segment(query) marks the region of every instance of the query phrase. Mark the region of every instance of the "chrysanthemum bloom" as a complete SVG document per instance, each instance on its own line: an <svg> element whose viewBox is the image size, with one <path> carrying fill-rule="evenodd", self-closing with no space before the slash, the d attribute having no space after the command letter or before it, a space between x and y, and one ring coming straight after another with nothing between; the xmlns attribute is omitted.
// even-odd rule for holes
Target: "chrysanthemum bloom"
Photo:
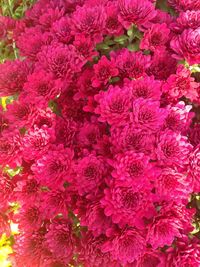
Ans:
<svg viewBox="0 0 200 267"><path fill-rule="evenodd" d="M167 251L166 267L180 267L178 266L187 267L198 267L200 264L200 248L199 241L198 239L194 237L193 239L188 240L186 236L185 237L177 240L176 244L173 248L169 248Z"/></svg>
<svg viewBox="0 0 200 267"><path fill-rule="evenodd" d="M144 188L136 189L136 187L130 185L124 186L116 184L112 187L104 190L104 196L101 201L102 206L104 207L104 211L106 216L111 216L113 223L117 223L120 227L124 227L127 224L131 226L135 226L138 228L143 228L144 226L143 217L147 217L154 212L153 205L151 199L151 195L150 190Z"/></svg>
<svg viewBox="0 0 200 267"><path fill-rule="evenodd" d="M124 29L118 18L118 15L119 9L117 5L118 3L114 1L115 2L108 1L105 7L106 15L105 29L105 33L109 35L119 36L119 35L123 34Z"/></svg>
<svg viewBox="0 0 200 267"><path fill-rule="evenodd" d="M35 26L37 27L27 28L26 28L24 32L17 38L17 43L16 41L17 46L19 49L21 56L25 56L30 58L32 60L36 60L36 55L37 57L38 52L40 52L42 46L46 44L46 43L50 43L51 37L49 41L48 38L48 36L44 34L39 26ZM27 41L28 39L28 43Z"/></svg>
<svg viewBox="0 0 200 267"><path fill-rule="evenodd" d="M81 33L83 33L91 37L94 41L95 42L100 42L102 39L102 33L105 27L106 15L104 8L102 5L98 5L94 6L85 5L81 7L80 6L76 8L76 10L73 14L72 18L73 24L73 30L74 34Z"/></svg>
<svg viewBox="0 0 200 267"><path fill-rule="evenodd" d="M168 0L168 3L178 11L181 12L179 11L194 10L198 10L200 9L200 5L199 1L189 0Z"/></svg>
<svg viewBox="0 0 200 267"><path fill-rule="evenodd" d="M134 153L133 151L129 151L122 154L118 154L111 163L114 168L114 171L112 171L112 176L119 181L124 182L122 183L131 185L130 184L134 185L134 187L140 186L146 182L146 178L151 170L150 169L152 168L150 163L149 162L149 157L144 155L143 153Z"/></svg>
<svg viewBox="0 0 200 267"><path fill-rule="evenodd" d="M177 19L177 26L179 30L183 31L183 30L188 28L195 29L199 27L200 27L200 10L187 10L186 12L182 12Z"/></svg>
<svg viewBox="0 0 200 267"><path fill-rule="evenodd" d="M128 124L124 126L117 128L113 126L112 128L111 126L111 136L110 140L114 147L113 149L117 152L125 151L130 150L137 152L141 152L145 154L150 155L154 148L155 135L151 134L147 133L147 132L140 129L136 129L134 124Z"/></svg>
<svg viewBox="0 0 200 267"><path fill-rule="evenodd" d="M170 246L176 237L181 237L181 234L179 230L180 228L181 230L182 226L176 219L177 218L159 217L159 216L155 218L154 219L153 223L149 226L148 225L147 242L154 248L152 249L157 249L158 247L162 247L166 245Z"/></svg>
<svg viewBox="0 0 200 267"><path fill-rule="evenodd" d="M194 29L186 29L179 35L172 39L170 43L171 47L174 52L174 57L177 59L185 59L190 65L197 64L200 62L200 26L199 28L192 30Z"/></svg>
<svg viewBox="0 0 200 267"><path fill-rule="evenodd" d="M146 250L145 250L143 255L137 260L133 266L138 267L150 267L148 266L155 267L164 267L165 263L165 254L159 251L156 251L152 249L148 249ZM129 267L129 265L127 266L128 267ZM131 264L130 266L131 267Z"/></svg>
<svg viewBox="0 0 200 267"><path fill-rule="evenodd" d="M104 235L99 236L95 238L91 232L84 233L83 231L83 236L82 236L80 244L78 248L80 262L86 266L100 267L104 266L115 267L119 267L119 263L113 259L110 253L106 251L106 253L101 251L102 246L107 239Z"/></svg>
<svg viewBox="0 0 200 267"><path fill-rule="evenodd" d="M195 147L199 144L200 144L200 124L196 123L189 129L189 140L191 144Z"/></svg>
<svg viewBox="0 0 200 267"><path fill-rule="evenodd" d="M73 181L75 186L76 187L78 192L81 196L89 193L90 194L94 194L102 182L103 181L103 177L105 173L105 164L103 161L101 157L97 157L91 154L87 156L80 159L74 167L74 171L75 173Z"/></svg>
<svg viewBox="0 0 200 267"><path fill-rule="evenodd" d="M56 216L61 213L65 218L68 214L68 210L69 204L71 200L71 195L68 189L64 188L62 188L60 189L54 190L46 192L42 192L44 193L41 195L42 202L42 206L41 210L42 210L45 217L49 219Z"/></svg>
<svg viewBox="0 0 200 267"><path fill-rule="evenodd" d="M139 0L120 0L119 3L119 20L126 29L128 29L132 24L136 24L139 28L143 28L141 27L149 25L150 20L154 18L156 16L156 12L155 8L151 2L146 0L142 2Z"/></svg>
<svg viewBox="0 0 200 267"><path fill-rule="evenodd" d="M198 145L193 152L192 154L191 152L190 161L190 175L193 177L194 181L194 191L198 192L200 189L200 145Z"/></svg>
<svg viewBox="0 0 200 267"><path fill-rule="evenodd" d="M43 68L48 72L53 74L55 78L61 78L69 80L73 77L74 73L79 72L84 64L85 63L77 52L74 46L70 45L68 46L61 43L54 43L48 46L44 46L41 51L42 52L39 52L37 57L38 59L38 68Z"/></svg>
<svg viewBox="0 0 200 267"><path fill-rule="evenodd" d="M75 39L73 43L77 51L84 59L85 60L92 61L93 59L93 57L98 56L98 52L96 51L93 43L90 37L86 36L83 32L83 34L77 34L75 35Z"/></svg>
<svg viewBox="0 0 200 267"><path fill-rule="evenodd" d="M113 61L114 60L110 61L105 57L107 56L102 56L98 63L93 66L95 75L93 79L92 84L94 87L98 87L101 85L106 85L111 78L117 76L118 72L118 71L117 67Z"/></svg>
<svg viewBox="0 0 200 267"><path fill-rule="evenodd" d="M22 100L18 101L17 100L7 106L7 108L6 117L11 125L12 128L14 124L14 128L30 127L33 125L34 125L35 120L37 117L37 110L35 104L36 103L32 103L26 100Z"/></svg>
<svg viewBox="0 0 200 267"><path fill-rule="evenodd" d="M39 158L42 155L47 152L51 143L54 139L54 131L52 128L48 128L45 124L43 127L39 129L39 128L30 129L23 137L21 141L21 146L22 154L25 160L26 159L31 160Z"/></svg>
<svg viewBox="0 0 200 267"><path fill-rule="evenodd" d="M129 117L129 112L131 107L130 94L131 93L129 88L125 87L120 88L119 86L110 86L107 92L101 91L97 96L96 94L95 99L99 104L95 110L95 113L100 115L99 120L99 121L104 122L108 121L107 122L112 125L112 124L116 124L120 125L125 124Z"/></svg>
<svg viewBox="0 0 200 267"><path fill-rule="evenodd" d="M151 100L139 98L134 101L133 100L133 105L131 117L131 120L133 124L136 128L150 131L154 132L160 129L163 124L165 119L167 115L167 110L162 108L160 108L160 102L156 102Z"/></svg>
<svg viewBox="0 0 200 267"><path fill-rule="evenodd" d="M55 21L52 26L51 29L52 32L60 43L61 42L68 44L71 41L73 37L71 33L71 19L68 17L61 17L60 19Z"/></svg>
<svg viewBox="0 0 200 267"><path fill-rule="evenodd" d="M27 78L27 76L30 71L30 67L26 61L22 61L17 60L13 61L7 61L3 64L1 64L0 73L0 96L6 96L13 95L22 91L23 86Z"/></svg>
<svg viewBox="0 0 200 267"><path fill-rule="evenodd" d="M35 177L30 175L24 174L26 175L22 175L21 180L17 182L17 186L15 190L16 199L17 197L20 201L20 203L25 203L23 204L30 203L34 203L38 201L41 195L39 194L41 193L40 188L41 186L35 178Z"/></svg>
<svg viewBox="0 0 200 267"><path fill-rule="evenodd" d="M169 168L166 168L161 170L161 174L157 177L155 179L155 188L156 196L160 201L164 200L169 201L175 201L179 202L183 199L187 200L190 193L192 193L193 189L192 184L192 179L189 178L186 174L177 172L173 169Z"/></svg>
<svg viewBox="0 0 200 267"><path fill-rule="evenodd" d="M45 30L45 28L48 29L49 29L55 21L59 20L60 18L64 16L64 9L60 9L59 7L51 8L50 7L42 14L41 15L39 18L39 22Z"/></svg>
<svg viewBox="0 0 200 267"><path fill-rule="evenodd" d="M122 264L124 265L128 263L132 263L136 260L143 254L146 244L145 240L142 234L137 230L134 228L128 227L118 231L115 235L112 236L103 244L102 248L102 252L110 252L110 253L113 258L113 259L118 261Z"/></svg>
<svg viewBox="0 0 200 267"><path fill-rule="evenodd" d="M29 101L30 102L34 102L39 101L48 103L48 101L53 99L58 95L59 95L63 86L60 80L54 80L51 74L48 73L42 70L40 71L35 72L28 76L27 81L24 85L24 95Z"/></svg>
<svg viewBox="0 0 200 267"><path fill-rule="evenodd" d="M101 234L105 234L108 228L109 229L112 225L112 223L111 218L107 217L104 212L104 210L98 199L93 201L86 203L88 202L84 201L78 205L78 212L80 221L80 225L83 226L87 227L89 231L91 231L94 236L100 236Z"/></svg>
<svg viewBox="0 0 200 267"><path fill-rule="evenodd" d="M159 51L155 51L154 55L151 62L150 66L146 71L147 74L149 75L153 75L156 79L161 80L166 80L169 76L170 75L175 73L176 71L177 65L177 61L172 57L171 52L170 54L167 50L160 53Z"/></svg>
<svg viewBox="0 0 200 267"><path fill-rule="evenodd" d="M47 246L54 256L55 258L63 260L67 263L69 262L73 254L74 248L74 238L72 232L72 225L70 221L62 219L63 218L54 219L50 225L49 225L47 233L45 236Z"/></svg>
<svg viewBox="0 0 200 267"><path fill-rule="evenodd" d="M28 231L38 229L41 227L43 219L44 219L44 215L41 210L38 204L28 204L26 203L25 205L24 203L20 209L20 213L16 214L15 217L15 222L18 223L20 231Z"/></svg>
<svg viewBox="0 0 200 267"><path fill-rule="evenodd" d="M181 132L186 133L192 121L192 119L194 116L193 112L190 112L191 108L192 110L192 105L184 105L186 104L182 101L181 101L174 106L170 107L168 116L166 117L165 121L164 128L167 128L175 132Z"/></svg>
<svg viewBox="0 0 200 267"><path fill-rule="evenodd" d="M179 65L175 74L170 75L167 80L166 83L163 84L163 91L167 93L171 98L174 101L176 101L183 96L184 96L191 99L192 101L196 99L197 99L198 94L197 93L198 83L196 83L194 78L190 76L192 75L191 74L190 70L186 69L183 65Z"/></svg>
<svg viewBox="0 0 200 267"><path fill-rule="evenodd" d="M119 51L115 52L113 50L110 54L112 59L115 63L119 71L119 76L122 78L138 78L142 77L145 73L145 71L150 65L150 56L143 55L142 52L132 52L125 48L124 48Z"/></svg>
<svg viewBox="0 0 200 267"><path fill-rule="evenodd" d="M125 85L127 85L127 87L131 87L132 91L132 97L134 100L138 98L141 98L155 100L159 101L160 100L161 92L161 87L162 83L160 81L156 80L155 80L153 76L144 76L144 77L140 79L132 80L131 81L127 79L125 81Z"/></svg>
<svg viewBox="0 0 200 267"><path fill-rule="evenodd" d="M183 167L188 165L189 161L188 156L189 158L189 155L192 150L192 145L187 141L187 137L183 136L179 133L175 133L169 130L160 133L158 139L157 143L157 147L155 150L155 152L157 156L158 163L159 165L172 166L176 166Z"/></svg>
<svg viewBox="0 0 200 267"><path fill-rule="evenodd" d="M39 181L44 185L49 186L52 188L58 188L63 185L65 181L68 181L70 176L73 153L70 149L66 148L64 148L61 144L59 145L55 145L49 148L48 152L44 154L41 158L38 159L34 165L33 164L31 169L32 169L38 181Z"/></svg>
<svg viewBox="0 0 200 267"><path fill-rule="evenodd" d="M158 50L163 51L166 47L166 43L168 42L169 38L170 30L165 23L161 24L153 24L150 29L146 31L142 40L141 39L140 48L143 49L144 49L152 51Z"/></svg>

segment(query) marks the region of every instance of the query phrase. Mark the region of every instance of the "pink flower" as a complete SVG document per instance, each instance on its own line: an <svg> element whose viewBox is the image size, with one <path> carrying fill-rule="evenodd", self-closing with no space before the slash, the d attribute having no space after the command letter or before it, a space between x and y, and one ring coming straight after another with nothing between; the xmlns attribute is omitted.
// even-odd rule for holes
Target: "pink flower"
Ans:
<svg viewBox="0 0 200 267"><path fill-rule="evenodd" d="M163 84L163 91L167 93L173 100L174 101L176 101L183 96L184 96L191 99L192 101L196 99L198 95L197 93L198 83L195 82L195 80L191 75L190 71L183 66L184 65L179 65L177 69L176 74L171 74L168 78L166 82L166 83Z"/></svg>
<svg viewBox="0 0 200 267"><path fill-rule="evenodd" d="M83 231L83 236L80 243L81 243L79 247L79 259L81 263L85 266L89 266L98 267L104 266L115 267L119 267L119 265L117 261L113 260L110 253L108 252L105 253L101 251L101 248L105 241L106 241L106 237L102 235L95 238L91 232L88 232L84 233Z"/></svg>
<svg viewBox="0 0 200 267"><path fill-rule="evenodd" d="M25 82L26 82L27 76L30 70L30 67L26 61L22 61L17 60L13 61L6 61L5 63L1 64L0 73L0 96L6 96L13 95L21 91Z"/></svg>
<svg viewBox="0 0 200 267"><path fill-rule="evenodd" d="M37 180L41 182L41 184L48 186L52 188L58 188L63 185L65 181L68 181L70 176L73 153L70 149L64 148L62 144L55 146L55 145L50 148L47 153L37 160L36 162L31 168L36 176Z"/></svg>
<svg viewBox="0 0 200 267"><path fill-rule="evenodd" d="M170 31L166 24L164 23L162 24L153 24L150 29L146 31L142 40L140 44L140 48L142 49L151 50L149 51L161 50L161 51L165 49L166 47L166 43L168 42L169 38Z"/></svg>
<svg viewBox="0 0 200 267"><path fill-rule="evenodd" d="M199 46L200 40L200 26L199 28L192 30L194 29L186 29L179 35L172 39L170 43L171 47L174 52L174 57L177 59L185 59L190 65L194 64L198 64L200 61L200 44Z"/></svg>
<svg viewBox="0 0 200 267"><path fill-rule="evenodd" d="M118 70L115 64L112 60L110 61L105 57L107 56L102 56L98 63L93 66L95 75L92 82L92 86L97 87L104 85L104 86L108 83L111 78L117 76L118 74Z"/></svg>
<svg viewBox="0 0 200 267"><path fill-rule="evenodd" d="M149 157L144 155L143 153L134 153L133 151L129 151L122 154L120 154L116 155L115 159L111 163L114 168L112 172L112 176L118 180L126 184L132 185L135 187L139 186L144 185L145 182L147 182L146 178L150 172L151 166L149 162Z"/></svg>
<svg viewBox="0 0 200 267"><path fill-rule="evenodd" d="M192 193L193 188L192 187L192 181L186 174L180 173L170 168L166 168L161 170L161 174L157 177L155 179L155 190L157 197L161 200L171 201L175 201L179 202L183 199L187 200L190 193Z"/></svg>
<svg viewBox="0 0 200 267"><path fill-rule="evenodd" d="M72 225L70 221L60 218L62 219L54 219L48 228L48 231L45 236L46 242L45 242L55 258L58 259L64 260L66 264L70 261L73 254L74 246L74 238L72 234Z"/></svg>
<svg viewBox="0 0 200 267"><path fill-rule="evenodd" d="M189 140L191 144L195 147L199 144L200 144L200 124L196 123L189 129Z"/></svg>
<svg viewBox="0 0 200 267"><path fill-rule="evenodd" d="M200 27L200 10L187 10L186 12L182 12L177 19L178 28L183 31L183 30L188 28L195 29L199 27Z"/></svg>
<svg viewBox="0 0 200 267"><path fill-rule="evenodd" d="M130 91L128 87L121 88L118 86L109 86L109 87L108 91L104 92L102 91L101 90L99 94L95 96L95 99L99 104L95 110L95 114L100 114L99 121L103 122L107 122L106 121L110 124L125 124L129 117L129 111L131 107L130 96Z"/></svg>
<svg viewBox="0 0 200 267"><path fill-rule="evenodd" d="M119 71L119 76L122 78L138 78L142 77L145 73L145 71L150 65L150 56L146 56L141 53L143 52L132 52L125 48L124 48L119 51L115 52L112 51L110 54L111 56L111 61L112 59L115 63Z"/></svg>
<svg viewBox="0 0 200 267"><path fill-rule="evenodd" d="M199 144L191 154L190 158L189 165L190 174L194 180L194 191L197 192L199 191L200 187L200 146Z"/></svg>
<svg viewBox="0 0 200 267"><path fill-rule="evenodd" d="M71 41L73 37L71 33L71 19L68 17L61 17L60 19L55 21L52 26L51 30L52 32L56 37L59 42L62 42L67 44Z"/></svg>
<svg viewBox="0 0 200 267"><path fill-rule="evenodd" d="M117 184L109 188L104 190L104 196L101 200L101 203L104 208L104 212L106 216L111 216L113 223L117 224L121 227L126 226L124 225L135 226L138 228L144 228L143 217L148 217L154 210L152 203L150 190L143 188L138 189L134 186L129 185L123 186Z"/></svg>
<svg viewBox="0 0 200 267"><path fill-rule="evenodd" d="M144 253L133 266L138 267L150 267L148 266L155 267L164 267L165 265L165 254L159 251L156 251L152 249L147 249ZM128 267L129 267L129 265L127 266ZM130 266L131 267L131 264Z"/></svg>
<svg viewBox="0 0 200 267"><path fill-rule="evenodd" d="M87 194L95 193L95 192L103 181L103 177L105 173L105 168L104 163L101 157L97 157L91 154L79 160L74 168L75 175L74 180L75 187L76 187L78 192L81 196Z"/></svg>
<svg viewBox="0 0 200 267"><path fill-rule="evenodd" d="M188 143L187 138L188 137L182 136L180 135L182 134L175 133L169 130L160 133L158 137L158 141L156 150L155 151L157 156L158 164L168 166L176 166L183 167L188 165L188 157L192 149L192 145Z"/></svg>
<svg viewBox="0 0 200 267"><path fill-rule="evenodd" d="M85 64L85 60L83 60L77 52L74 46L70 45L69 46L61 44L62 43L54 43L48 46L44 46L41 51L38 55L37 57L39 62L36 64L38 64L38 68L43 68L54 75L55 78L61 78L69 80L72 78L75 73L80 71L82 66Z"/></svg>
<svg viewBox="0 0 200 267"><path fill-rule="evenodd" d="M156 11L152 3L151 2L146 0L142 2L139 0L120 0L119 3L119 20L126 29L127 29L132 25L130 24L135 24L140 28L144 27L148 25L149 25L150 20L154 18L156 15Z"/></svg>
<svg viewBox="0 0 200 267"><path fill-rule="evenodd" d="M102 249L103 252L108 252L112 255L113 259L118 261L122 264L124 265L128 263L132 263L136 260L142 255L146 245L144 244L146 243L144 238L140 232L134 228L124 228L110 238L103 244Z"/></svg>
<svg viewBox="0 0 200 267"><path fill-rule="evenodd" d="M35 128L28 131L23 137L21 143L21 148L24 159L31 160L39 158L42 155L48 151L50 144L54 139L54 130L50 128L46 128L48 127L46 125L39 129L35 127Z"/></svg>
<svg viewBox="0 0 200 267"><path fill-rule="evenodd" d="M42 70L40 71L35 72L28 76L27 81L24 85L25 98L26 97L31 99L28 101L34 101L32 102L39 101L48 102L48 101L53 99L58 95L59 95L63 86L60 80L54 80L51 74L48 73Z"/></svg>
<svg viewBox="0 0 200 267"><path fill-rule="evenodd" d="M128 79L126 80L125 81L125 85L126 85L132 89L132 96L134 100L138 98L141 98L155 100L159 101L161 96L161 82L157 80L155 80L153 76L145 76L140 79L133 80L129 81Z"/></svg>
<svg viewBox="0 0 200 267"><path fill-rule="evenodd" d="M106 18L106 14L103 6L102 5L90 6L85 5L81 7L80 6L76 8L76 10L73 14L72 18L73 22L73 26L74 30L73 29L74 34L81 33L91 36L95 43L96 42L100 42L102 39L102 31L104 30Z"/></svg>
<svg viewBox="0 0 200 267"><path fill-rule="evenodd" d="M43 27L47 29L49 29L55 21L59 20L64 14L64 11L61 7L61 9L58 7L52 8L54 7L50 8L50 6L44 13L43 12L39 18L39 22L42 26Z"/></svg>
<svg viewBox="0 0 200 267"><path fill-rule="evenodd" d="M167 110L163 108L160 108L160 104L157 100L157 102L150 100L142 99L140 98L133 101L133 110L131 116L131 120L134 125L136 128L150 131L154 132L160 129L162 126L167 115Z"/></svg>
<svg viewBox="0 0 200 267"><path fill-rule="evenodd" d="M180 12L181 11L192 10L196 10L200 9L200 5L199 1L185 0L168 0L168 3L178 11Z"/></svg>

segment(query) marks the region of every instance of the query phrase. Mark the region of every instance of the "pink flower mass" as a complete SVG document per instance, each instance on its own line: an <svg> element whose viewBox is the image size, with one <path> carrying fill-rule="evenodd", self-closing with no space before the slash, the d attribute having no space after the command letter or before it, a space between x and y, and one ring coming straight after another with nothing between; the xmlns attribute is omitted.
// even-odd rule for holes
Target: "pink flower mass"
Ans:
<svg viewBox="0 0 200 267"><path fill-rule="evenodd" d="M57 0L38 0L27 10L22 18L15 20L3 15L0 19L0 44L8 44L6 52L14 50L15 55L7 60L0 59L0 234L6 233L13 247L13 252L10 258L14 267L195 267L200 267L200 105L200 1L184 0ZM13 237L10 222L18 225L19 233Z"/></svg>

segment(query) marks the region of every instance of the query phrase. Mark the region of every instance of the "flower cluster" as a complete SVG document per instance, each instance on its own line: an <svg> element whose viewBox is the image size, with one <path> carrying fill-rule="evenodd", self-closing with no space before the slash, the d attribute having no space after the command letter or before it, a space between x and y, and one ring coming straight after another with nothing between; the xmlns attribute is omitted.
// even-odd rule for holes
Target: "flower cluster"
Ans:
<svg viewBox="0 0 200 267"><path fill-rule="evenodd" d="M9 100L0 111L0 231L9 234L9 221L18 224L20 234L15 239L13 261L16 267L64 267L71 266L106 267L169 267L200 267L200 247L197 236L190 235L198 225L198 213L195 209L200 189L200 129L198 109L200 102L200 78L195 72L200 61L200 1L168 0L168 13L160 9L161 1L142 0L108 0L104 1L88 0L65 1L39 0L26 13L24 19L11 23L12 39L19 52L19 59L4 62L0 67L0 96L5 97ZM13 202L21 208L14 213ZM6 38L6 32L0 31L0 38Z"/></svg>

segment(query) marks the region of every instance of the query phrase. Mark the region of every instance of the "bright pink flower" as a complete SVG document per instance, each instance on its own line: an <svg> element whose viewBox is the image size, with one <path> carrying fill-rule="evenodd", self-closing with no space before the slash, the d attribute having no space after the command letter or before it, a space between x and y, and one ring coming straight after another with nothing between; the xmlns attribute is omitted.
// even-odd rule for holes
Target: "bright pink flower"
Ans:
<svg viewBox="0 0 200 267"><path fill-rule="evenodd" d="M80 225L83 226L87 227L89 231L92 231L92 234L95 236L100 236L101 234L105 234L108 228L109 229L111 227L112 223L111 218L107 217L104 213L104 209L103 208L98 200L93 201L88 203L86 202L81 203L81 205L79 205L79 210L78 208L79 213Z"/></svg>
<svg viewBox="0 0 200 267"><path fill-rule="evenodd" d="M158 137L157 146L155 150L157 157L158 163L159 165L170 166L177 166L182 167L187 166L189 162L188 159L190 153L192 149L192 145L188 143L187 139L188 138L178 133L175 133L169 130L160 133Z"/></svg>
<svg viewBox="0 0 200 267"><path fill-rule="evenodd" d="M77 52L74 46L70 45L68 46L61 43L54 43L48 46L44 46L41 51L38 55L37 57L39 62L38 63L38 68L43 68L50 73L52 73L55 77L56 78L61 78L69 80L72 78L75 73L80 71L85 62L80 56Z"/></svg>
<svg viewBox="0 0 200 267"><path fill-rule="evenodd" d="M27 81L24 85L24 87L25 97L30 98L29 102L34 101L32 102L39 101L48 102L49 100L53 100L56 96L60 94L61 91L63 86L60 80L54 80L52 75L42 70L40 71L35 72L28 76Z"/></svg>
<svg viewBox="0 0 200 267"><path fill-rule="evenodd" d="M112 176L119 181L120 181L124 184L127 184L132 185L135 187L143 185L148 181L146 179L149 173L151 168L152 168L149 162L149 157L144 155L143 153L134 153L133 151L129 151L122 154L120 154L116 155L115 160L111 161L111 163L114 168L112 172Z"/></svg>
<svg viewBox="0 0 200 267"><path fill-rule="evenodd" d="M157 102L150 100L142 99L140 98L133 101L133 110L131 116L131 120L134 125L136 128L150 131L154 132L160 129L161 129L162 126L167 115L167 110L162 108L160 108L160 104L157 100Z"/></svg>
<svg viewBox="0 0 200 267"><path fill-rule="evenodd" d="M118 70L113 60L109 61L106 56L102 56L98 63L93 66L95 75L92 82L92 86L97 87L102 86L100 85L104 86L108 83L111 78L117 76L118 74Z"/></svg>
<svg viewBox="0 0 200 267"><path fill-rule="evenodd" d="M111 136L110 140L114 146L114 147L117 152L120 151L124 151L131 150L137 152L141 152L149 155L153 151L155 138L153 134L150 134L145 131L140 130L135 128L134 124L128 124L124 126L119 128L111 127Z"/></svg>
<svg viewBox="0 0 200 267"><path fill-rule="evenodd" d="M112 1L114 2L108 1L105 8L106 12L106 17L105 30L106 34L111 35L118 36L122 34L123 34L123 27L119 21L118 16L118 12L119 12L117 4L117 1Z"/></svg>
<svg viewBox="0 0 200 267"><path fill-rule="evenodd" d="M130 228L126 227L128 228L123 229L117 233L105 242L102 247L102 251L104 252L108 252L112 255L113 259L118 261L122 264L132 263L140 257L143 253L146 245L144 244L146 243L144 238L140 232L134 228Z"/></svg>
<svg viewBox="0 0 200 267"><path fill-rule="evenodd" d="M189 140L191 144L195 147L199 144L200 144L200 124L196 123L189 129Z"/></svg>
<svg viewBox="0 0 200 267"><path fill-rule="evenodd" d="M196 10L200 9L200 5L199 1L187 0L168 0L168 3L178 11L180 12L181 11L192 10Z"/></svg>
<svg viewBox="0 0 200 267"><path fill-rule="evenodd" d="M98 52L96 51L92 41L91 42L91 38L87 37L84 33L82 34L77 34L75 35L75 39L73 43L76 49L85 60L92 61L93 59L93 57L98 56Z"/></svg>
<svg viewBox="0 0 200 267"><path fill-rule="evenodd" d="M83 33L91 37L94 41L95 42L100 42L102 39L102 33L104 29L106 20L106 14L103 6L99 5L93 6L85 5L81 7L80 6L76 8L76 11L74 12L72 17L74 30L74 34L81 33Z"/></svg>
<svg viewBox="0 0 200 267"><path fill-rule="evenodd" d="M75 175L74 180L74 184L77 189L78 192L81 196L89 193L90 194L94 194L95 192L103 181L103 177L105 173L105 164L102 159L102 158L94 156L95 155L90 154L90 155L83 158L79 160L74 168Z"/></svg>
<svg viewBox="0 0 200 267"><path fill-rule="evenodd" d="M198 83L196 83L194 78L192 77L191 76L191 72L182 65L179 65L177 69L176 74L171 74L168 78L166 82L163 86L163 91L169 95L173 100L173 101L177 100L183 96L184 96L191 99L192 101L196 99L198 95L197 93Z"/></svg>
<svg viewBox="0 0 200 267"><path fill-rule="evenodd" d="M38 181L39 181L44 185L49 186L54 189L61 186L66 182L68 181L70 176L73 153L70 149L64 148L62 144L55 146L55 145L50 148L49 148L48 152L38 159L34 165L32 165L31 169L32 169Z"/></svg>
<svg viewBox="0 0 200 267"><path fill-rule="evenodd" d="M179 35L172 39L170 43L171 47L174 52L174 57L177 59L185 59L190 65L194 64L198 64L200 61L200 26L199 28L192 30L194 29L186 29Z"/></svg>
<svg viewBox="0 0 200 267"><path fill-rule="evenodd" d="M13 95L21 91L25 82L26 82L27 76L30 70L29 64L25 61L22 61L17 60L13 61L6 61L5 63L1 64L0 73L0 96L6 96Z"/></svg>
<svg viewBox="0 0 200 267"><path fill-rule="evenodd" d="M166 24L164 23L162 24L153 24L150 29L146 31L142 40L140 44L140 48L152 51L159 50L161 51L165 49L166 47L166 43L168 42L169 38L170 31Z"/></svg>
<svg viewBox="0 0 200 267"><path fill-rule="evenodd" d="M67 44L71 41L73 37L71 33L71 19L68 17L63 17L53 23L51 31L56 37L59 42L62 42Z"/></svg>
<svg viewBox="0 0 200 267"><path fill-rule="evenodd" d="M45 125L43 127L39 129L35 127L35 128L28 131L23 137L21 143L21 148L24 159L31 160L39 158L42 155L47 152L51 143L54 139L54 130L50 128L46 128L48 127Z"/></svg>
<svg viewBox="0 0 200 267"><path fill-rule="evenodd" d="M126 85L132 89L132 96L134 100L138 98L141 98L155 100L159 101L161 96L161 87L162 83L160 81L156 80L155 80L153 76L144 76L143 78L129 81L128 79L126 80L125 81L125 85Z"/></svg>
<svg viewBox="0 0 200 267"><path fill-rule="evenodd" d="M59 219L54 219L50 225L49 225L47 234L45 235L46 243L49 249L52 253L54 257L55 258L63 260L67 263L70 261L73 254L74 246L74 238L72 234L72 225L70 221L63 219L61 219L57 218Z"/></svg>
<svg viewBox="0 0 200 267"><path fill-rule="evenodd" d="M51 27L54 22L58 20L62 17L63 17L64 13L64 10L59 8L60 7L56 7L54 8L48 8L44 13L43 12L39 18L39 24L41 24L43 28L46 28L47 30Z"/></svg>
<svg viewBox="0 0 200 267"><path fill-rule="evenodd" d="M151 2L147 0L145 0L142 2L139 0L120 0L119 3L119 20L126 29L128 29L132 24L136 24L139 28L142 28L142 26L148 26L151 19L152 19L156 16L156 12L155 8Z"/></svg>
<svg viewBox="0 0 200 267"><path fill-rule="evenodd" d="M125 48L124 48L119 51L115 52L113 50L110 54L112 59L115 63L119 71L119 76L123 78L138 78L142 77L145 73L145 71L150 65L150 56L143 55L142 52L132 52Z"/></svg>
<svg viewBox="0 0 200 267"><path fill-rule="evenodd" d="M174 201L172 200L179 202L183 199L187 200L189 195L193 191L192 184L192 180L188 178L186 174L180 173L170 168L166 168L161 170L161 174L157 177L155 179L155 188L156 196L160 199L158 200Z"/></svg>
<svg viewBox="0 0 200 267"><path fill-rule="evenodd" d="M130 226L135 226L138 228L143 228L144 226L143 217L148 217L154 210L152 203L150 190L140 188L138 189L134 186L129 185L125 186L117 185L117 184L112 187L104 190L104 197L101 199L101 203L104 208L105 215L112 218L113 223L118 224L121 228L128 224Z"/></svg>
<svg viewBox="0 0 200 267"><path fill-rule="evenodd" d="M190 157L189 165L190 169L188 170L190 170L190 174L194 180L194 191L197 192L199 191L200 187L200 145L198 145L192 153Z"/></svg>
<svg viewBox="0 0 200 267"><path fill-rule="evenodd" d="M108 252L105 253L101 251L101 248L105 241L106 241L106 237L102 235L95 238L91 232L84 233L83 231L83 236L81 239L81 243L79 248L79 259L81 263L85 266L101 267L104 266L115 267L119 267L119 263L118 263L112 259L111 254Z"/></svg>
<svg viewBox="0 0 200 267"><path fill-rule="evenodd" d="M187 10L186 12L182 12L177 19L177 25L179 29L183 31L183 30L188 28L192 29L196 29L196 28L200 27L200 10Z"/></svg>
<svg viewBox="0 0 200 267"><path fill-rule="evenodd" d="M129 113L131 106L130 95L130 91L128 87L121 88L118 86L110 86L107 92L101 91L97 96L96 94L95 99L99 104L95 110L95 114L100 114L99 121L104 122L108 121L107 122L112 125L113 124L125 124L129 117Z"/></svg>
<svg viewBox="0 0 200 267"><path fill-rule="evenodd" d="M200 251L199 240L196 238L191 239L181 238L183 239L179 239L176 243L176 246L172 248L169 248L167 251L166 267L180 267L178 266L187 267L198 267L200 264Z"/></svg>

